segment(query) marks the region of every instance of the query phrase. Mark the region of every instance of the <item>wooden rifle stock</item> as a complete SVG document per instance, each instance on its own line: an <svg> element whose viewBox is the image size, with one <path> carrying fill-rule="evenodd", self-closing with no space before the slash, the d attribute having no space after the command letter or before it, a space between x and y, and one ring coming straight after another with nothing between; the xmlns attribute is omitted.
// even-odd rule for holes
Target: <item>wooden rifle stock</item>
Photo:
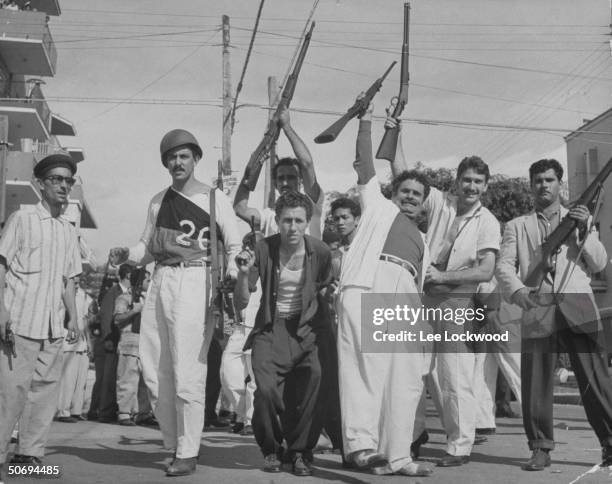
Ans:
<svg viewBox="0 0 612 484"><path fill-rule="evenodd" d="M404 26L402 50L401 67L400 90L398 96L391 101L396 103L391 117L398 119L400 117L408 101L409 73L409 34L410 12L410 2L404 3ZM399 125L394 128L385 128L385 132L376 154L376 159L385 159L393 163L395 159L400 128Z"/></svg>
<svg viewBox="0 0 612 484"><path fill-rule="evenodd" d="M314 141L319 144L328 143L334 141L338 135L349 121L355 117L363 114L376 94L381 88L383 82L397 62L395 60L380 78L377 79L367 90L363 98L357 100L347 111L343 116L315 138Z"/></svg>
<svg viewBox="0 0 612 484"><path fill-rule="evenodd" d="M310 29L306 35L302 44L293 70L287 79L280 100L273 117L268 123L267 129L262 140L252 154L247 164L242 182L250 191L254 191L258 179L264 162L268 158L271 147L277 140L280 133L280 129L278 125L278 115L283 109L288 108L294 94L299 75L311 38L315 23L312 22Z"/></svg>
<svg viewBox="0 0 612 484"><path fill-rule="evenodd" d="M542 245L542 258L528 274L524 282L527 287L539 287L542 282L552 267L552 257L577 227L577 222L566 215L557 227ZM591 212L594 208L594 203L600 190L608 177L612 171L612 157L598 174L593 181L576 201L575 205L583 205L588 207Z"/></svg>

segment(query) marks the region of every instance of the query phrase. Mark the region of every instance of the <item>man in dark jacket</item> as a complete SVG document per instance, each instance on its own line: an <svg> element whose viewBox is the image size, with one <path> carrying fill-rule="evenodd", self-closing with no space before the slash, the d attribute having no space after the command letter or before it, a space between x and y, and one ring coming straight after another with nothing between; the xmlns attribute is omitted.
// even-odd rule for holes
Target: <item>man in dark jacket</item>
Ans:
<svg viewBox="0 0 612 484"><path fill-rule="evenodd" d="M316 444L322 427L322 407L327 405L319 395L325 395L333 362L329 361L333 351L334 340L332 335L328 303L323 300L323 292L331 279L331 253L325 244L304 234L312 215L312 206L307 197L297 192L288 192L279 198L275 210L280 233L267 238L257 244L254 254L244 250L237 258L240 270L236 288L236 298L238 309L245 307L249 299L248 278L251 267L255 267L262 286L262 297L254 328L245 347L252 347L252 362L257 388L255 394L253 424L254 434L265 458L264 471L279 472L283 450L281 441L286 440L295 476L311 476L312 450Z"/></svg>

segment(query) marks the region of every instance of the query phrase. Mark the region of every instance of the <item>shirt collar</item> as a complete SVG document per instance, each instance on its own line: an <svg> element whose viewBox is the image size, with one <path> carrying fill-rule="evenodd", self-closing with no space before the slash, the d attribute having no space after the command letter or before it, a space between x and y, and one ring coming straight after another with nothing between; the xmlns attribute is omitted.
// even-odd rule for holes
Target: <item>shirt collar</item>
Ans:
<svg viewBox="0 0 612 484"><path fill-rule="evenodd" d="M43 202L38 202L35 206L35 211L41 220L50 219L54 218L46 207L41 203ZM56 219L66 223L70 223L62 212Z"/></svg>
<svg viewBox="0 0 612 484"><path fill-rule="evenodd" d="M129 288L125 286L120 282L118 282L118 284L120 287L123 293L127 293L129 292Z"/></svg>
<svg viewBox="0 0 612 484"><path fill-rule="evenodd" d="M536 208L536 213L539 215L544 217L549 220L554 216L560 213L560 207L561 209L560 201L556 200L558 201L552 203L546 207L540 209Z"/></svg>

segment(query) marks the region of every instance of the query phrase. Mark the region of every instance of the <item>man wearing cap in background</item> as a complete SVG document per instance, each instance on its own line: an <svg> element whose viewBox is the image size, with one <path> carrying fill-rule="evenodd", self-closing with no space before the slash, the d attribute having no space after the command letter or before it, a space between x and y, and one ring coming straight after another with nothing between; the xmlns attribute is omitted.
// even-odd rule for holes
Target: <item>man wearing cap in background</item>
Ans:
<svg viewBox="0 0 612 484"><path fill-rule="evenodd" d="M33 169L43 199L37 205L25 207L15 212L8 218L0 239L0 392L0 481L3 476L2 466L5 462L12 431L19 419L19 444L11 463L37 465L41 463L48 434L58 401L59 383L62 371L62 348L66 331L64 324L66 307L68 337L73 341L80 336L77 321L74 278L81 273L82 268L76 228L62 215L71 188L75 182L76 164L67 154L53 154L42 159Z"/></svg>
<svg viewBox="0 0 612 484"><path fill-rule="evenodd" d="M202 151L195 137L187 131L178 129L166 134L160 143L161 158L172 179L172 186L155 195L150 203L145 228L140 241L135 247L112 248L109 259L113 265L128 261L142 265L155 261L156 265L141 318L140 353L144 378L150 394L152 407L159 422L165 448L176 450L174 459L166 471L169 476L189 475L195 471L204 421L204 406L208 348L214 328L214 322L209 314L210 288L210 265L211 187L197 180L194 175L195 166L202 157ZM228 274L235 279L237 270L233 262L242 245L236 221L230 201L220 189L215 194L216 225L230 263Z"/></svg>

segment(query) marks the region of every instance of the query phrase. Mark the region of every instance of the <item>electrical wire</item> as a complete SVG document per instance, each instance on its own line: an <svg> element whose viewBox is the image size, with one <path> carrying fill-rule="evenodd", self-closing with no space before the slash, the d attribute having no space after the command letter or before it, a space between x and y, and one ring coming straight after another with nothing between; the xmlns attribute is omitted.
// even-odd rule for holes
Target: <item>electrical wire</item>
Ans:
<svg viewBox="0 0 612 484"><path fill-rule="evenodd" d="M230 109L229 117L231 121L231 132L233 133L235 122L236 105L243 86L243 83L253 47L257 31L259 24L264 3L265 0L261 0L260 3L248 48L242 70L240 78L238 83L231 110ZM229 119L224 119L224 126L227 121Z"/></svg>

